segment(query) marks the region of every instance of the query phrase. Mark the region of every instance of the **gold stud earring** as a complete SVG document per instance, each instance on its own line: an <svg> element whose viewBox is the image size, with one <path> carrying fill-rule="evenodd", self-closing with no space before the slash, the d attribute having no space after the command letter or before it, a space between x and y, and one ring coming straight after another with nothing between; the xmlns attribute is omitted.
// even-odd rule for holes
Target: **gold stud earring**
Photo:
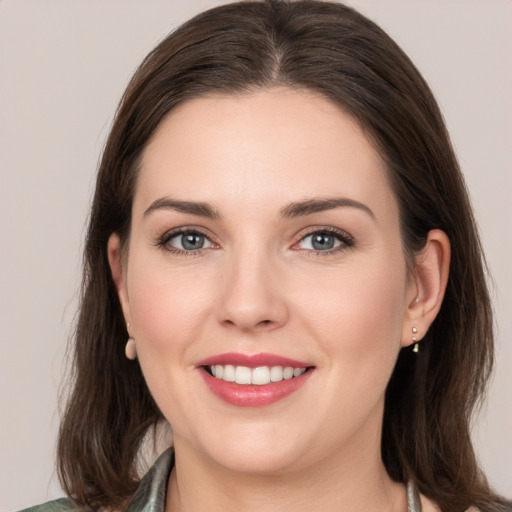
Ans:
<svg viewBox="0 0 512 512"><path fill-rule="evenodd" d="M416 335L418 331L416 327L412 327L412 334L413 332L412 340L414 343L414 345L412 350L414 353L418 353L419 351L419 346L417 338L415 335Z"/></svg>

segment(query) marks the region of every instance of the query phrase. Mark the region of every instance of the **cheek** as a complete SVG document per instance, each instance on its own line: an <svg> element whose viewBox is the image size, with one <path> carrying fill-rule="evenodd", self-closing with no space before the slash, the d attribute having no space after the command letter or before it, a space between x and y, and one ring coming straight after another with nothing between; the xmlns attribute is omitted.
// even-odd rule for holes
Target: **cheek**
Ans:
<svg viewBox="0 0 512 512"><path fill-rule="evenodd" d="M208 284L193 271L179 272L158 262L146 262L140 265L134 257L132 268L132 272L128 274L128 292L134 331L138 350L141 354L141 361L150 357L157 358L169 352L175 353L185 351L191 342L199 337L203 327L202 319L206 313L210 293ZM175 357L172 361L179 361Z"/></svg>
<svg viewBox="0 0 512 512"><path fill-rule="evenodd" d="M202 338L206 326L207 308L211 301L211 287L206 283L197 279L196 273L190 270L185 273L162 263L157 259L140 258L140 262L134 257L128 273L128 292L138 359L148 387L163 414L177 431L186 430L181 423L183 418L193 417L198 409L197 398L188 392L187 378L194 370L194 363L197 359L197 340Z"/></svg>
<svg viewBox="0 0 512 512"><path fill-rule="evenodd" d="M370 417L380 423L386 387L395 365L399 350L405 292L405 267L377 264L373 266L351 266L347 272L338 272L327 281L322 293L315 293L303 311L302 318L307 319L300 327L300 331L308 331L310 339L315 339L322 357L321 364L325 378L322 397L317 403L318 415L330 418L329 434L325 434L326 444L328 439L340 441L356 434Z"/></svg>
<svg viewBox="0 0 512 512"><path fill-rule="evenodd" d="M366 369L368 374L377 376L381 380L383 372L388 378L399 351L405 305L406 279L405 264L400 257L391 257L385 258L372 258L372 262L362 261L356 265L349 265L345 268L335 269L324 279L322 287L311 287L315 292L309 295L309 300L302 304L302 317L309 320L305 327L321 345L329 365L342 368L342 375L350 375L355 378Z"/></svg>

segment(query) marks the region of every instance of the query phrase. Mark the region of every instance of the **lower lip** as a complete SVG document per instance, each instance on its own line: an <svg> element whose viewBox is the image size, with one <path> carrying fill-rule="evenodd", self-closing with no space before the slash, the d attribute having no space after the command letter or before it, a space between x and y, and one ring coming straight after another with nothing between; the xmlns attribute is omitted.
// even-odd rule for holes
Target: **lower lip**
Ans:
<svg viewBox="0 0 512 512"><path fill-rule="evenodd" d="M200 368L201 375L210 391L219 398L231 405L239 407L259 407L269 405L285 398L301 388L313 373L312 369L310 369L298 377L287 379L277 382L272 382L266 385L243 385L232 382L228 382L212 376L206 372L204 368Z"/></svg>

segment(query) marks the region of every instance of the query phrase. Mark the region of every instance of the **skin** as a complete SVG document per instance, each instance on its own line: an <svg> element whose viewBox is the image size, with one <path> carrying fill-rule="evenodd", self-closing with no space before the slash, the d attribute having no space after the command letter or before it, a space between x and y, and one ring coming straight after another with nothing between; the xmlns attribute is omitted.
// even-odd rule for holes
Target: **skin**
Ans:
<svg viewBox="0 0 512 512"><path fill-rule="evenodd" d="M159 126L145 150L134 198L129 246L125 255L115 234L109 239L109 258L130 335L135 339L138 358L153 397L172 426L177 461L169 482L167 511L190 510L298 511L315 509L326 511L387 510L406 511L405 487L390 480L379 456L385 389L401 347L411 344L413 325L420 340L439 311L448 275L449 243L443 232L431 231L425 248L416 257L415 275L408 274L400 235L398 205L388 182L385 165L356 122L327 100L306 90L272 89L236 96L214 96L191 100L174 110ZM241 408L222 402L207 389L196 365L201 359L226 352L258 353L267 352L309 362L316 368L299 391L269 406ZM292 218L283 218L280 212L290 204L305 200L346 197L367 207L343 206ZM209 203L219 215L214 219L165 207L147 209L163 197ZM332 228L350 236L351 245L339 241L333 252L314 250L310 233ZM206 234L205 247L197 252L180 250L180 237L163 236L173 229L186 226ZM424 510L432 510L433 505L424 500Z"/></svg>

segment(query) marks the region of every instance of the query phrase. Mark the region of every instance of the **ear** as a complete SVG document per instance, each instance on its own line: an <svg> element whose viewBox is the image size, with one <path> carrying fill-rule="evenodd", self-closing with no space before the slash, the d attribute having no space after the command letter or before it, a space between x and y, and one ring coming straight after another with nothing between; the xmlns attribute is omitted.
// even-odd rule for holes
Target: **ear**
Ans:
<svg viewBox="0 0 512 512"><path fill-rule="evenodd" d="M411 277L407 295L407 306L402 331L402 346L408 346L422 339L441 308L448 280L450 260L450 243L448 237L443 231L436 229L429 232L424 248L415 256L414 273Z"/></svg>
<svg viewBox="0 0 512 512"><path fill-rule="evenodd" d="M123 268L123 264L121 250L121 244L119 236L114 232L109 238L107 247L108 259L112 275L114 281L126 324L128 325L131 321L130 308L126 284L125 273Z"/></svg>

